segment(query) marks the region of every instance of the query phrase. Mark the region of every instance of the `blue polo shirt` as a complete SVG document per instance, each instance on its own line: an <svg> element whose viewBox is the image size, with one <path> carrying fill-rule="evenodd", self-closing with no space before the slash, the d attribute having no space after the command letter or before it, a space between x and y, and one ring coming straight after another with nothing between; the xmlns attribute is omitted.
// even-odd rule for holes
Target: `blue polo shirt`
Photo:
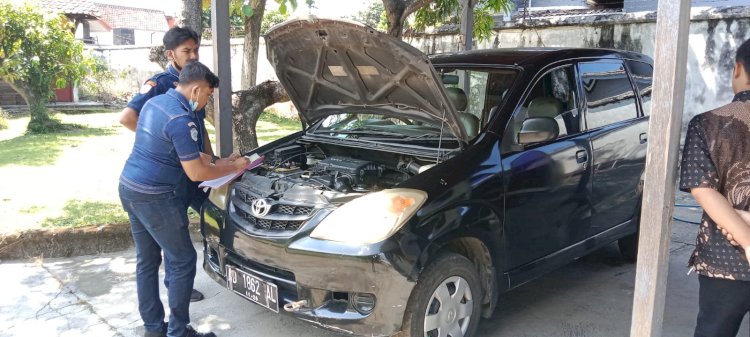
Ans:
<svg viewBox="0 0 750 337"><path fill-rule="evenodd" d="M177 185L185 174L180 161L187 161L199 158L203 145L202 134L197 113L191 111L187 98L173 89L169 89L166 94L154 97L146 102L139 118L136 130L136 137L132 151L126 162L119 181L128 188L141 193L155 194L175 191Z"/></svg>

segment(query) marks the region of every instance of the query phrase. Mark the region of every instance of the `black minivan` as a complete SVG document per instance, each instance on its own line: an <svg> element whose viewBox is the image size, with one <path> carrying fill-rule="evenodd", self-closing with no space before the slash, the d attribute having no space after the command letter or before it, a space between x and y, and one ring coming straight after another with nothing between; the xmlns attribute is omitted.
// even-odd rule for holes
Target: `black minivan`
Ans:
<svg viewBox="0 0 750 337"><path fill-rule="evenodd" d="M248 154L262 156L263 162L230 185L212 191L201 213L205 271L220 283L254 303L336 331L360 335L473 336L481 317L490 317L500 294L617 240L625 257L635 259L650 106L652 59L637 53L598 49L493 49L427 56L406 43L354 22L320 19L294 20L273 27L266 36L268 57L306 127L302 131L267 144Z"/></svg>

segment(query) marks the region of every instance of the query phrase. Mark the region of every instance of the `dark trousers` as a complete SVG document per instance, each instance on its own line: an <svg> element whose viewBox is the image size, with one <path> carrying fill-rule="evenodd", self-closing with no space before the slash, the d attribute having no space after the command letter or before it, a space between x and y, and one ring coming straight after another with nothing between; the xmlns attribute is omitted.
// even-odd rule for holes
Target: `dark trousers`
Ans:
<svg viewBox="0 0 750 337"><path fill-rule="evenodd" d="M190 297L196 272L197 254L189 235L186 208L182 198L175 192L156 194L147 194L134 191L120 185L119 193L122 204L129 217L136 250L136 280L139 310L146 332L164 332L164 323L165 311L159 296L158 273L163 251L165 266L165 278L164 283L167 287L170 315L167 332L168 337L183 337L186 333L186 325L190 322L189 313Z"/></svg>
<svg viewBox="0 0 750 337"><path fill-rule="evenodd" d="M699 275L699 313L697 319L697 324L694 337L736 337L744 316L750 311L750 281L738 281L715 278Z"/></svg>

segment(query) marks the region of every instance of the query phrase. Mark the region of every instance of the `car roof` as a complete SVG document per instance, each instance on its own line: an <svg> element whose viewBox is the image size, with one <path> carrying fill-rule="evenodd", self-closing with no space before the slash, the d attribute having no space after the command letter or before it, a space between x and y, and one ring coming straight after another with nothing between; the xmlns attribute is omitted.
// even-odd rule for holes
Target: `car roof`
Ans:
<svg viewBox="0 0 750 337"><path fill-rule="evenodd" d="M561 60L575 58L616 58L637 60L651 64L653 63L651 58L643 54L620 50L597 48L498 48L446 53L430 55L430 59L434 66L445 65L485 65L489 66L504 65L527 67L540 67Z"/></svg>

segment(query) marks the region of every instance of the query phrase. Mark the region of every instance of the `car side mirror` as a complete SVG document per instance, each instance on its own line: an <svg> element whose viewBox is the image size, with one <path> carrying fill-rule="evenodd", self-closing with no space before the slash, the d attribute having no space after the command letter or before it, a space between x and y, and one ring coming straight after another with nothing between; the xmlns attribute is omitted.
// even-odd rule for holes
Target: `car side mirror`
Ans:
<svg viewBox="0 0 750 337"><path fill-rule="evenodd" d="M518 135L518 143L523 145L553 140L557 138L559 134L559 128L557 123L553 118L545 117L532 117L524 120L520 131Z"/></svg>

